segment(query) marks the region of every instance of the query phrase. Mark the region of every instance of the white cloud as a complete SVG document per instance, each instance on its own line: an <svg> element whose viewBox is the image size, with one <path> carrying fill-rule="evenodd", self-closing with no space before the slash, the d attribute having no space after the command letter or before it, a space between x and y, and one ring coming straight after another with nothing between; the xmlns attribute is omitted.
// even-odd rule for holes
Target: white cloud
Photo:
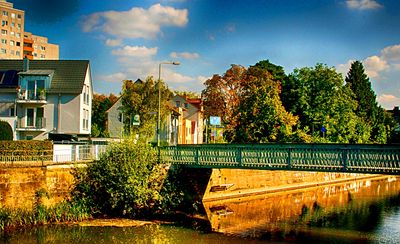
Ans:
<svg viewBox="0 0 400 244"><path fill-rule="evenodd" d="M395 95L389 94L383 94L379 96L378 97L377 99L379 103L383 107L387 109L393 109L394 106L399 106L400 104L400 97L396 97Z"/></svg>
<svg viewBox="0 0 400 244"><path fill-rule="evenodd" d="M361 10L372 9L378 9L384 7L376 1L374 0L347 0L346 3L347 7L351 9L357 9Z"/></svg>
<svg viewBox="0 0 400 244"><path fill-rule="evenodd" d="M95 13L85 17L83 25L83 32L101 31L120 39L127 38L141 38L150 39L154 38L161 33L161 26L173 26L184 27L188 22L188 9L176 9L172 7L164 6L156 4L147 9L135 7L127 11L108 11Z"/></svg>
<svg viewBox="0 0 400 244"><path fill-rule="evenodd" d="M365 66L366 73L367 73L369 77L374 78L378 77L380 72L388 69L389 67L389 66L386 60L385 60L380 57L376 56L372 56L367 58L363 61L363 62Z"/></svg>
<svg viewBox="0 0 400 244"><path fill-rule="evenodd" d="M170 55L171 58L177 58L192 59L196 59L200 57L201 56L197 53L182 52L178 53L176 52L172 52Z"/></svg>
<svg viewBox="0 0 400 244"><path fill-rule="evenodd" d="M120 39L107 39L105 43L108 46L114 47L119 46L121 46L122 42L122 40Z"/></svg>
<svg viewBox="0 0 400 244"><path fill-rule="evenodd" d="M126 74L121 72L116 72L118 73L114 73L109 75L103 75L99 76L99 79L107 82L121 82L123 80L127 79L127 78Z"/></svg>
<svg viewBox="0 0 400 244"><path fill-rule="evenodd" d="M158 47L148 48L144 46L131 46L127 45L122 48L114 50L112 52L113 55L121 56L126 57L135 57L144 58L154 56L156 53L157 55Z"/></svg>
<svg viewBox="0 0 400 244"><path fill-rule="evenodd" d="M386 60L391 61L400 61L400 45L392 45L394 46L389 46L383 49L381 53L382 57Z"/></svg>

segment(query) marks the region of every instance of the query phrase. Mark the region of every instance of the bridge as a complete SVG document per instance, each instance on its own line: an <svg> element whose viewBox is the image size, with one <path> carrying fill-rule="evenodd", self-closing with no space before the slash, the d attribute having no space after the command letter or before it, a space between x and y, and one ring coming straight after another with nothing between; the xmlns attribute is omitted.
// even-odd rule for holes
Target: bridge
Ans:
<svg viewBox="0 0 400 244"><path fill-rule="evenodd" d="M193 168L224 168L247 169L278 170L305 171L336 172L378 174L400 175L400 145L357 144L255 144L251 145L243 144L201 144L197 145L184 145L161 147L159 156L161 162L177 165L182 165Z"/></svg>

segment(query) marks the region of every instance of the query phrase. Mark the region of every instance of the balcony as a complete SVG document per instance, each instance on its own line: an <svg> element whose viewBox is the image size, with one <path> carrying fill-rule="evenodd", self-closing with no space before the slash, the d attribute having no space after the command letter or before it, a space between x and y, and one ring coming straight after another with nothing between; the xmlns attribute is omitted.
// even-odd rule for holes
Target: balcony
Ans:
<svg viewBox="0 0 400 244"><path fill-rule="evenodd" d="M19 131L46 131L46 118L40 117L36 117L38 118L34 119L31 117L19 117L17 121L17 126L16 130Z"/></svg>
<svg viewBox="0 0 400 244"><path fill-rule="evenodd" d="M46 95L46 91L44 90L36 91L36 92L33 90L22 90L16 95L18 95L17 99L17 103L39 104L47 104Z"/></svg>

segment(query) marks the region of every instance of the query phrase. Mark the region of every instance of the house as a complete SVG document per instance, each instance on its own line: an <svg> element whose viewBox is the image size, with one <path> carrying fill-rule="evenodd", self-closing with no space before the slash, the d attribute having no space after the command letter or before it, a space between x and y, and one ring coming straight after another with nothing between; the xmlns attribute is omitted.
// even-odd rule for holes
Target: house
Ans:
<svg viewBox="0 0 400 244"><path fill-rule="evenodd" d="M160 129L160 140L162 144L166 142L170 145L183 144L201 144L203 141L203 108L201 99L192 99L183 97L177 95L170 100L169 105L169 114L165 120L161 122ZM115 138L121 138L124 134L124 118L129 115L123 115L122 108L121 98L107 111L108 117L107 127L110 137ZM153 141L156 141L156 136Z"/></svg>
<svg viewBox="0 0 400 244"><path fill-rule="evenodd" d="M8 122L14 130L14 140L35 140L60 138L63 139L69 139L73 137L88 137L91 132L91 123L92 83L89 60L25 60L0 60L0 119Z"/></svg>
<svg viewBox="0 0 400 244"><path fill-rule="evenodd" d="M170 101L171 105L180 110L181 116L179 117L178 134L178 144L203 144L203 109L202 100L199 98L190 98L178 95L176 95Z"/></svg>

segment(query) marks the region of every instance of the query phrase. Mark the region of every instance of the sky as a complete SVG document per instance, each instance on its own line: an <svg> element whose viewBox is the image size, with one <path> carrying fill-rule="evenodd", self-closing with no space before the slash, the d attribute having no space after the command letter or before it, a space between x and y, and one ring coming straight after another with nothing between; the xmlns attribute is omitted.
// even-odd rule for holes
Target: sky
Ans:
<svg viewBox="0 0 400 244"><path fill-rule="evenodd" d="M312 67L319 63L334 67L345 76L353 60L362 61L381 106L389 110L400 105L400 0L254 0L250 1L238 0L111 0L7 0L14 3L14 7L25 11L25 30L48 37L50 42L60 45L60 59L81 59L90 60L94 91L103 94L120 94L123 79L146 79L149 75L158 80L160 62L179 61L180 65L161 64L161 77L172 90L194 91L200 93L204 88L203 83L214 74L223 75L232 63L247 67L265 59L283 67L288 75L297 68Z"/></svg>

